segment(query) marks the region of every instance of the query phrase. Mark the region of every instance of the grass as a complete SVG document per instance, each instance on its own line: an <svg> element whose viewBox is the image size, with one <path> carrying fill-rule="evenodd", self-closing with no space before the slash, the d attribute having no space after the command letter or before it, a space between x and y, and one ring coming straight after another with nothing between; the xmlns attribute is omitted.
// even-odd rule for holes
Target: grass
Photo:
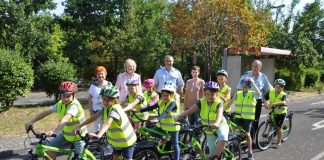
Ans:
<svg viewBox="0 0 324 160"><path fill-rule="evenodd" d="M11 108L7 111L1 113L0 116L1 121L0 122L0 138L7 138L19 136L26 136L26 132L24 126L26 122L33 118L38 114L45 110L49 109L49 107L41 107L37 106L39 107L15 107ZM57 125L58 123L57 115L58 114L54 113L49 116L39 121L34 124L35 130L40 132L45 131L53 130ZM89 117L89 113L87 109L85 109L86 117Z"/></svg>

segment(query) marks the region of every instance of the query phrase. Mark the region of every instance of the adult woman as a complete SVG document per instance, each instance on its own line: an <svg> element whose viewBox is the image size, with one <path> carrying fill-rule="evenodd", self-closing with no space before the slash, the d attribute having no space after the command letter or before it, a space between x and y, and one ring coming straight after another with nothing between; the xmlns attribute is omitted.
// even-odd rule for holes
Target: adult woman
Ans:
<svg viewBox="0 0 324 160"><path fill-rule="evenodd" d="M186 85L186 90L184 102L186 108L184 109L186 110L190 109L187 107L190 107L194 105L203 95L203 87L205 82L201 79L198 77L200 72L200 67L198 66L193 66L191 70L192 79L187 80ZM188 118L190 125L194 125L194 122L196 122L199 116L198 114L200 114L197 112L195 113L190 115Z"/></svg>
<svg viewBox="0 0 324 160"><path fill-rule="evenodd" d="M119 90L119 94L120 94L119 98L120 102L123 102L128 94L128 90L126 84L127 81L131 79L132 80L137 80L139 83L137 90L137 91L141 93L142 92L142 88L140 74L139 76L136 72L135 74L136 69L136 65L135 61L131 59L127 59L124 64L124 70L126 71L118 75L117 80L115 85Z"/></svg>
<svg viewBox="0 0 324 160"><path fill-rule="evenodd" d="M104 66L98 66L97 68L96 66L95 74L97 79L90 85L89 92L89 96L88 100L90 116L94 115L95 113L99 112L103 109L102 100L101 96L99 95L102 87L108 85L108 86L112 86L112 84L108 81L106 80L107 72ZM99 130L101 126L102 122L102 118L98 118L95 123L94 128L95 132Z"/></svg>

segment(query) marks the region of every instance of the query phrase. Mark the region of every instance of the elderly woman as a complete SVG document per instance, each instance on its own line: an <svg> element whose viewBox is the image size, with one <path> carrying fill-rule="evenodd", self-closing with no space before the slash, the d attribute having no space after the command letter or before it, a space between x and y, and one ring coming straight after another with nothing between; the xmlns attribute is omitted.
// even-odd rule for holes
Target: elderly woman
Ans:
<svg viewBox="0 0 324 160"><path fill-rule="evenodd" d="M124 70L126 71L118 75L117 80L115 85L119 90L119 94L120 94L119 98L120 102L123 102L128 94L127 85L126 87L126 82L129 80L137 80L139 83L139 85L137 85L137 91L141 93L142 93L142 88L141 79L139 74L135 73L136 69L136 65L135 61L131 59L127 59L124 64Z"/></svg>
<svg viewBox="0 0 324 160"><path fill-rule="evenodd" d="M107 72L104 66L97 66L95 70L95 74L97 79L91 84L88 93L89 91L89 97L88 101L89 107L90 116L94 115L95 113L100 112L103 108L102 100L100 94L99 96L102 87L108 85L112 86L111 82L110 82L106 80ZM102 122L102 118L98 118L95 123L94 128L95 132L99 131L100 127L101 129Z"/></svg>

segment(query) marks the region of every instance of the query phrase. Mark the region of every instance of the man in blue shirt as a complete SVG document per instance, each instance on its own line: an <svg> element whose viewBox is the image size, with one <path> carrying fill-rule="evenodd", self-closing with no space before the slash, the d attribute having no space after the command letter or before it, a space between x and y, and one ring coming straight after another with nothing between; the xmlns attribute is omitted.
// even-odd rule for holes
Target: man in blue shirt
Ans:
<svg viewBox="0 0 324 160"><path fill-rule="evenodd" d="M166 55L164 59L165 66L157 70L153 78L154 79L154 83L157 89L157 91L160 95L162 89L166 82L171 82L175 84L176 84L176 88L179 95L182 96L184 83L181 73L178 69L174 68L173 65L174 60L172 56L168 55Z"/></svg>
<svg viewBox="0 0 324 160"><path fill-rule="evenodd" d="M262 100L265 93L269 92L271 88L273 88L271 84L270 84L266 75L260 72L262 67L262 62L259 60L254 60L252 64L252 70L245 72L241 77L239 81L240 82L243 78L248 77L249 77L253 78L257 88L258 88L261 93L260 95L256 97L257 101L255 115L255 123L253 123L253 127L255 130L253 131L256 131L258 127L259 120L262 108ZM242 88L242 86L239 82L236 89L241 90ZM254 135L254 133L251 134Z"/></svg>

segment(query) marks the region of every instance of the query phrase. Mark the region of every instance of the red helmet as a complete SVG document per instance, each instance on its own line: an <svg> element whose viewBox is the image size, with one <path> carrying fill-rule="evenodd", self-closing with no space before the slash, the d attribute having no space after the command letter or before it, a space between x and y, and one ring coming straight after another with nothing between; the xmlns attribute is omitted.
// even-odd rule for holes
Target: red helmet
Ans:
<svg viewBox="0 0 324 160"><path fill-rule="evenodd" d="M77 86L74 82L66 81L64 82L62 82L59 86L59 90L60 94L67 94L76 93L78 90Z"/></svg>
<svg viewBox="0 0 324 160"><path fill-rule="evenodd" d="M154 80L152 79L147 79L143 82L143 86L146 88L150 88L154 86Z"/></svg>

